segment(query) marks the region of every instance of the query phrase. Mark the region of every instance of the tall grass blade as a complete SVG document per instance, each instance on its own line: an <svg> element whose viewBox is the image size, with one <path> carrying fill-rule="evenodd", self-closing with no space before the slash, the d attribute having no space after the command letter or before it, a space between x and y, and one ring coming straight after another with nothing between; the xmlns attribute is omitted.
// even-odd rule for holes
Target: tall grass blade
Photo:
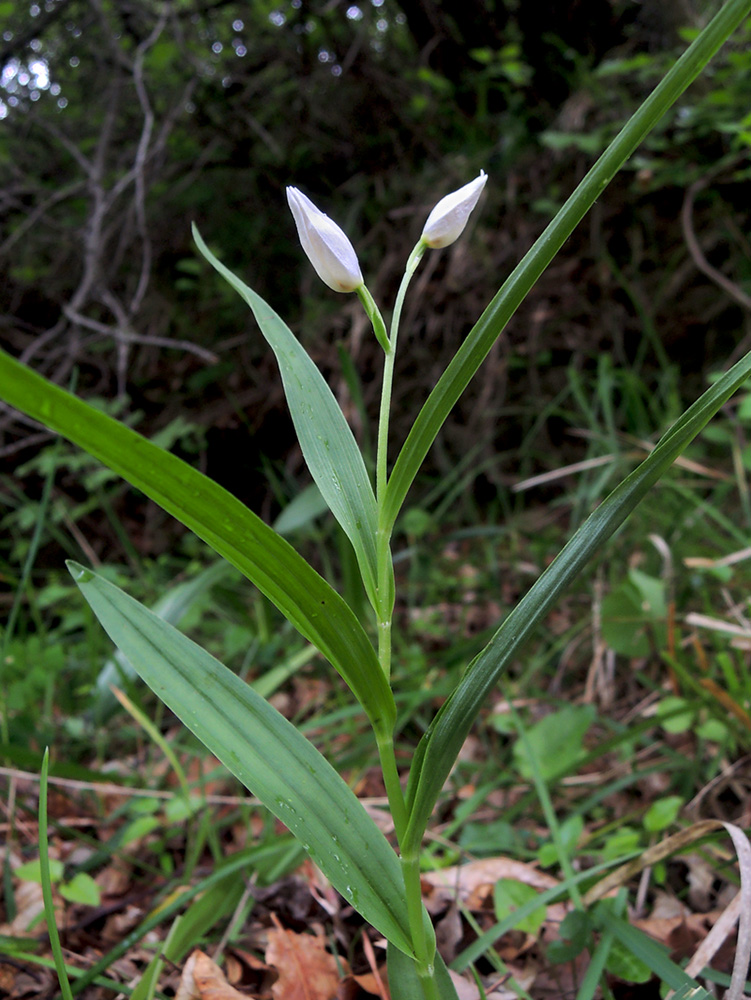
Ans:
<svg viewBox="0 0 751 1000"><path fill-rule="evenodd" d="M391 733L396 714L394 700L370 640L350 607L286 541L227 491L171 453L51 383L0 350L0 398L79 445L171 513L250 579L309 641L321 651L344 678L368 714L377 731Z"/></svg>
<svg viewBox="0 0 751 1000"><path fill-rule="evenodd" d="M409 828L402 848L405 852L419 842L438 796L474 721L509 661L517 654L570 583L620 526L645 495L723 404L751 374L751 356L750 352L712 385L663 436L651 453L594 511L506 619L488 644L473 661L457 687L445 702L418 746L410 775L408 790Z"/></svg>
<svg viewBox="0 0 751 1000"><path fill-rule="evenodd" d="M385 519L389 527L393 526L410 487L441 426L502 331L532 287L608 184L654 126L701 71L719 48L751 10L751 0L729 0L699 35L633 116L594 165L558 213L499 290L468 335L434 388L416 419L394 466L385 497Z"/></svg>
<svg viewBox="0 0 751 1000"><path fill-rule="evenodd" d="M49 861L47 795L49 759L49 749L46 748L43 758L40 779L39 820L39 848L40 870L45 916L55 967L63 1000L72 1000L73 995L68 977L60 940L56 924Z"/></svg>
<svg viewBox="0 0 751 1000"><path fill-rule="evenodd" d="M400 950L413 954L403 901L403 881L395 853L346 783L304 736L266 701L210 654L114 585L75 563L68 563L71 574L105 630L154 692L229 770L279 818L298 839L344 898Z"/></svg>

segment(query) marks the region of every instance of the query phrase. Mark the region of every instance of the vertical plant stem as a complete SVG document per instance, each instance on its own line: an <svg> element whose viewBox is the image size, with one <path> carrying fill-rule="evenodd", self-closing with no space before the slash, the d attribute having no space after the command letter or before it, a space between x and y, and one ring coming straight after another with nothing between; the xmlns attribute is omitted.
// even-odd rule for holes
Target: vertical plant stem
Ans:
<svg viewBox="0 0 751 1000"><path fill-rule="evenodd" d="M407 822L406 804L400 781L394 752L393 735L382 736L376 732L379 757L385 786L397 838L400 842L406 830Z"/></svg>
<svg viewBox="0 0 751 1000"><path fill-rule="evenodd" d="M410 253L394 306L391 327L385 354L377 440L376 477L376 496L378 508L377 555L378 594L390 598L380 604L378 616L378 656L386 677L391 675L391 631L394 585L390 542L393 523L389 525L384 515L384 502L388 481L388 436L397 342L402 308L409 283L427 247L421 240ZM435 940L430 938L425 924L419 873L419 853L401 858L408 918L416 962L425 1000L439 1000L434 974ZM393 739L378 739L379 756L397 837L401 845L407 827L408 817L394 752Z"/></svg>
<svg viewBox="0 0 751 1000"><path fill-rule="evenodd" d="M430 938L427 931L422 901L420 879L419 852L409 855L402 855L401 860L402 872L404 880L408 918L412 941L415 950L418 975L422 984L425 1000L438 1000L437 986L434 975L435 941L434 937Z"/></svg>
<svg viewBox="0 0 751 1000"><path fill-rule="evenodd" d="M378 636L379 658L386 677L390 677L391 665L391 623L394 596L393 567L390 548L392 525L388 525L383 513L388 480L388 435L397 341L402 307L409 283L427 246L420 241L410 254L395 302L387 348L385 354L377 440L376 481L376 498L378 507L377 548L377 582L380 604L378 611Z"/></svg>

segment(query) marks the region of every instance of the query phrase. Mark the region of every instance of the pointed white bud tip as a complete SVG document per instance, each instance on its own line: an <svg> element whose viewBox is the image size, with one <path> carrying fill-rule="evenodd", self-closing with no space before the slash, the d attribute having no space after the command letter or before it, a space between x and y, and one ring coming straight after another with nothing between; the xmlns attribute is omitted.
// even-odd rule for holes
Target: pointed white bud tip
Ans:
<svg viewBox="0 0 751 1000"><path fill-rule="evenodd" d="M423 243L432 248L443 248L453 243L461 234L464 229L470 214L478 200L487 180L487 175L481 170L479 176L464 186L441 199L431 212L425 224L421 238Z"/></svg>
<svg viewBox="0 0 751 1000"><path fill-rule="evenodd" d="M357 290L364 282L354 247L340 227L314 205L312 201L295 187L287 187L287 199L295 222L302 247L320 278L333 290L339 292L351 292Z"/></svg>

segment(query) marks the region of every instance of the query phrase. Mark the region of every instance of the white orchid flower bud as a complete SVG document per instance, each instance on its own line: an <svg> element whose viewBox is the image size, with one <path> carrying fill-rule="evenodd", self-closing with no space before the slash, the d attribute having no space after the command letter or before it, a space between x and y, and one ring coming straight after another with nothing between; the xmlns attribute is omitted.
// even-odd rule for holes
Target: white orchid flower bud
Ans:
<svg viewBox="0 0 751 1000"><path fill-rule="evenodd" d="M364 283L356 253L352 244L340 227L314 205L312 201L295 187L287 187L287 198L295 222L302 247L317 273L324 283L336 292L352 292L361 287Z"/></svg>
<svg viewBox="0 0 751 1000"><path fill-rule="evenodd" d="M421 241L431 248L442 248L450 245L460 236L466 225L469 215L476 205L487 180L487 175L481 170L479 176L464 186L441 199L430 213L423 229Z"/></svg>

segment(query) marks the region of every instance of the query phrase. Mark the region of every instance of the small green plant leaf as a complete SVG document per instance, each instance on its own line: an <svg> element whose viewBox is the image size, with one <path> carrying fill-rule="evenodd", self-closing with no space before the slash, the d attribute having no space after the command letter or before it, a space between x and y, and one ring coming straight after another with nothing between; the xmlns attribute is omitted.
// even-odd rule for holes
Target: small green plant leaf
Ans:
<svg viewBox="0 0 751 1000"><path fill-rule="evenodd" d="M397 856L347 784L304 736L274 708L214 657L117 587L75 563L68 563L70 572L104 629L153 691L220 761L290 829L344 898L401 951L412 954L403 900L404 888Z"/></svg>
<svg viewBox="0 0 751 1000"><path fill-rule="evenodd" d="M281 317L258 295L219 261L206 245L194 223L193 235L199 251L249 305L267 342L274 352L280 369L287 401L302 451L312 476L326 502L348 536L356 553L366 591L374 607L378 609L376 540L377 511L374 493L361 453L334 395L313 361Z"/></svg>
<svg viewBox="0 0 751 1000"><path fill-rule="evenodd" d="M37 882L36 883L42 884L41 864L38 858L25 863L14 869L13 875L25 881ZM49 861L49 879L52 884L59 882L63 877L64 867L62 862L58 859L51 858Z"/></svg>
<svg viewBox="0 0 751 1000"><path fill-rule="evenodd" d="M626 982L633 983L644 983L651 979L652 971L649 966L631 952L619 940L614 940L611 945L606 962L606 968L608 972Z"/></svg>
<svg viewBox="0 0 751 1000"><path fill-rule="evenodd" d="M60 895L71 902L91 906L99 906L101 899L99 887L92 877L84 872L79 872L68 882L63 883L60 887Z"/></svg>
<svg viewBox="0 0 751 1000"><path fill-rule="evenodd" d="M509 615L488 644L471 663L460 682L443 705L418 745L410 773L407 796L410 815L407 833L402 846L403 850L416 850L438 796L474 721L509 662L517 654L569 585L624 521L646 494L711 418L751 374L751 351L719 379L683 414L663 436L650 454L593 512Z"/></svg>
<svg viewBox="0 0 751 1000"><path fill-rule="evenodd" d="M558 964L572 960L591 944L593 925L589 916L583 910L574 910L566 915L561 923L559 930L560 939L551 941L546 950L548 958L553 964Z"/></svg>
<svg viewBox="0 0 751 1000"><path fill-rule="evenodd" d="M549 782L574 768L584 755L583 739L595 718L596 713L593 706L579 706L571 705L563 708L545 717L526 730L527 741L519 740L514 745L513 754L521 775L528 779L533 777L533 765L528 755L532 754L543 779Z"/></svg>
<svg viewBox="0 0 751 1000"><path fill-rule="evenodd" d="M639 850L642 844L643 836L638 830L628 825L620 827L607 837L602 847L602 857L606 860L618 860Z"/></svg>
<svg viewBox="0 0 751 1000"><path fill-rule="evenodd" d="M570 858L574 855L576 847L584 830L584 818L577 813L568 817L560 824L559 833L560 846ZM555 864L559 861L559 849L553 841L542 844L538 852L538 862L543 867L548 867Z"/></svg>
<svg viewBox="0 0 751 1000"><path fill-rule="evenodd" d="M643 817L643 823L645 830L651 833L658 833L668 828L676 819L685 802L681 796L668 796L652 803Z"/></svg>
<svg viewBox="0 0 751 1000"><path fill-rule="evenodd" d="M171 513L253 582L337 669L365 709L376 731L392 733L396 712L393 696L368 636L350 607L285 540L227 491L171 453L160 448L131 429L51 383L0 350L0 398L79 445Z"/></svg>
<svg viewBox="0 0 751 1000"><path fill-rule="evenodd" d="M685 732L694 726L696 715L695 707L687 700L678 696L671 695L664 698L656 706L656 717L664 730L672 734L679 734Z"/></svg>
<svg viewBox="0 0 751 1000"><path fill-rule="evenodd" d="M537 891L532 887L516 880L503 878L494 885L494 903L496 919L500 921L506 919L522 906L526 905L538 895ZM541 906L520 919L514 926L517 929L535 936L546 919L546 906Z"/></svg>

